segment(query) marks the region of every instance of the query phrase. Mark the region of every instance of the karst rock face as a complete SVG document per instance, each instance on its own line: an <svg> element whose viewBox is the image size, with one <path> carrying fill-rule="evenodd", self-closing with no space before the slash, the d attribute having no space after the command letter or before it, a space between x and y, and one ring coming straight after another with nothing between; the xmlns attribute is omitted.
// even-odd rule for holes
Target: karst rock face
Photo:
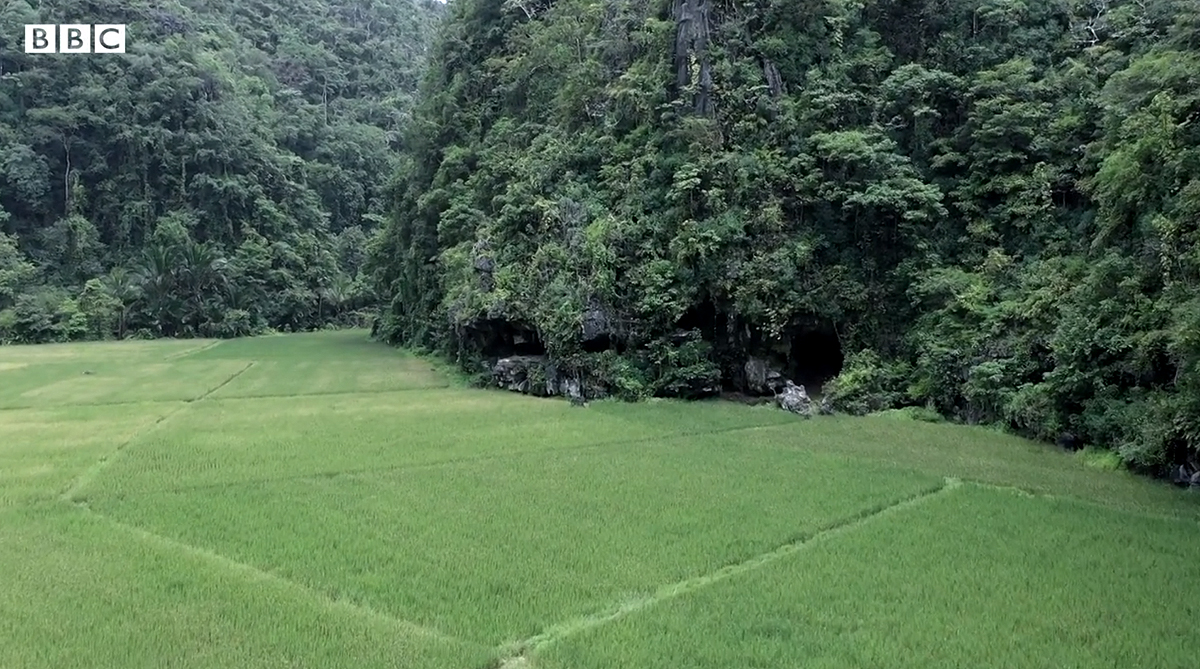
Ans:
<svg viewBox="0 0 1200 669"><path fill-rule="evenodd" d="M1192 487L1200 487L1200 468L1194 459L1186 463L1176 466L1172 472L1170 477L1173 482L1178 485Z"/></svg>
<svg viewBox="0 0 1200 669"><path fill-rule="evenodd" d="M1047 440L1068 427L1087 444L1122 444L1127 463L1164 474L1200 450L1200 347L1191 336L1200 326L1196 215L1200 200L1200 123L1194 123L1200 2L1021 3L1020 12L979 12L979 1L955 0L797 3L793 0L457 0L448 7L450 28L431 52L421 102L412 112L388 223L373 244L371 274L386 309L378 331L391 342L443 350L472 371L500 364L497 385L559 395L601 385L624 397L698 397L721 391L778 401L801 412L860 414L905 406L927 406L965 423L1007 423L1024 435ZM1162 127L1174 134L1153 170L1125 169L1145 146L1161 144ZM1145 27L1122 35L1098 29L1119 17ZM540 350L509 337L489 335L519 329L535 333ZM511 361L511 357L546 355L542 366ZM503 337L511 347L482 345Z"/></svg>
<svg viewBox="0 0 1200 669"><path fill-rule="evenodd" d="M534 382L546 366L545 356L511 356L497 361L492 368L492 379L497 387L511 391L532 394L539 394L545 387Z"/></svg>
<svg viewBox="0 0 1200 669"><path fill-rule="evenodd" d="M820 401L819 412L822 415L832 415L835 413L835 409L832 398L828 395L824 395Z"/></svg>
<svg viewBox="0 0 1200 669"><path fill-rule="evenodd" d="M770 368L768 363L763 359L752 357L744 365L746 392L753 395L771 396L776 395L784 390L788 382L779 371Z"/></svg>
<svg viewBox="0 0 1200 669"><path fill-rule="evenodd" d="M588 383L578 376L562 373L547 355L516 355L497 359L491 366L491 381L494 387L521 393L544 397L562 396L575 402L603 398L607 393L606 388L595 383Z"/></svg>

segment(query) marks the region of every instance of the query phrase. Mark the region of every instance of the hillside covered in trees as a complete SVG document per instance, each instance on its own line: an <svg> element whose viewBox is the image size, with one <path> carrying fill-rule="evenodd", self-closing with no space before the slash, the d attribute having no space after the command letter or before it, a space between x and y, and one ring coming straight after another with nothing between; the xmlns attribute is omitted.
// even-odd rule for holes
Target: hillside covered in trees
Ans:
<svg viewBox="0 0 1200 669"><path fill-rule="evenodd" d="M1136 469L1191 472L1200 442L1200 3L1179 0L456 0L433 52L400 167L395 210L369 264L385 309L376 331L391 342L440 350L477 372L512 354L544 355L545 366L527 370L530 390L540 392L547 374L581 378L590 391L627 396L695 396L752 386L756 359L797 381L822 382L835 406L851 413L905 406L928 407L960 421L999 425L1034 438L1111 448Z"/></svg>
<svg viewBox="0 0 1200 669"><path fill-rule="evenodd" d="M268 329L299 330L355 320L374 300L361 271L367 243L388 207L386 192L429 44L445 5L431 0L6 0L0 10L0 342L41 342L121 336L236 336ZM24 54L23 24L128 23L126 55Z"/></svg>

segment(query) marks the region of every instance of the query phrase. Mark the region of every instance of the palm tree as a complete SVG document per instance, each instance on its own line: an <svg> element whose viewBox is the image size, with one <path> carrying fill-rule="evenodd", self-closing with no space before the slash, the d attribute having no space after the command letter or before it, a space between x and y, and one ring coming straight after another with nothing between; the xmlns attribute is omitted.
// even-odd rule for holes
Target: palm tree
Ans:
<svg viewBox="0 0 1200 669"><path fill-rule="evenodd" d="M346 275L339 272L330 284L320 289L319 294L322 306L327 304L332 310L331 316L335 318L339 315L344 306L351 302L354 296L354 288L353 281Z"/></svg>
<svg viewBox="0 0 1200 669"><path fill-rule="evenodd" d="M146 309L154 319L156 328L161 336L174 331L180 305L175 289L175 254L167 247L156 244L146 247L143 251L142 262L136 272Z"/></svg>
<svg viewBox="0 0 1200 669"><path fill-rule="evenodd" d="M134 302L141 297L142 293L137 276L125 268L119 266L112 269L109 274L101 278L101 285L106 293L120 304L118 331L118 339L124 338L129 311Z"/></svg>
<svg viewBox="0 0 1200 669"><path fill-rule="evenodd" d="M209 245L193 242L189 242L182 247L178 255L178 276L179 282L187 295L188 310L188 318L194 331L198 331L204 316L206 298L212 290L223 286L226 282L226 270L228 263L220 254Z"/></svg>

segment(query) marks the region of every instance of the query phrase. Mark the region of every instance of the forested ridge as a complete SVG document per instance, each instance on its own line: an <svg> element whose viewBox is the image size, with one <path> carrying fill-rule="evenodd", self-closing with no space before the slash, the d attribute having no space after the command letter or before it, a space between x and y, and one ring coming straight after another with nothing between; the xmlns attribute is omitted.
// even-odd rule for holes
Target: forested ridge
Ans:
<svg viewBox="0 0 1200 669"><path fill-rule="evenodd" d="M485 377L515 354L527 354L516 388L556 393L560 378L574 379L588 394L702 396L721 389L761 390L764 366L787 378L823 380L830 405L852 413L913 406L965 422L997 425L1034 438L1112 449L1133 468L1191 476L1200 442L1200 4L1184 0L456 0L437 40L405 143L392 215L368 262L384 307L376 332L388 341L442 351Z"/></svg>
<svg viewBox="0 0 1200 669"><path fill-rule="evenodd" d="M727 391L770 396L788 378L822 391L828 407L851 414L908 407L918 414L1002 427L1037 439L1112 449L1132 468L1191 477L1200 447L1200 6L1190 0L454 0L448 7L432 0L8 0L0 11L0 342L23 343L128 337L229 336L360 323L376 312L375 333L391 343L439 351L488 381L539 394L699 397ZM102 56L23 54L24 23L129 23L128 54Z"/></svg>
<svg viewBox="0 0 1200 669"><path fill-rule="evenodd" d="M27 343L134 336L232 336L360 322L375 300L361 269L366 248L388 207L386 192L434 28L445 6L431 0L5 0L0 11L0 342ZM127 23L126 54L24 54L24 24Z"/></svg>

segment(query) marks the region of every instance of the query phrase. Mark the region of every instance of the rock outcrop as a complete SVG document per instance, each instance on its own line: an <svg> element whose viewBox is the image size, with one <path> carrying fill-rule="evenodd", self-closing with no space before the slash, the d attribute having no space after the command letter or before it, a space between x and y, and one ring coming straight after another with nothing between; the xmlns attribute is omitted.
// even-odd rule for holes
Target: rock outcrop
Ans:
<svg viewBox="0 0 1200 669"><path fill-rule="evenodd" d="M587 384L584 380L572 375L562 373L545 355L515 355L497 360L491 367L492 382L496 387L515 392L545 397L550 396L561 396L572 400L576 404L582 404L588 399L598 399L605 396L605 388Z"/></svg>
<svg viewBox="0 0 1200 669"><path fill-rule="evenodd" d="M1196 487L1200 487L1200 468L1193 461L1185 464L1181 464L1174 468L1171 473L1171 479L1173 483L1183 486Z"/></svg>
<svg viewBox="0 0 1200 669"><path fill-rule="evenodd" d="M588 351L597 352L608 349L617 337L616 325L609 311L598 301L593 299L583 314L581 326L581 339L584 349Z"/></svg>
<svg viewBox="0 0 1200 669"><path fill-rule="evenodd" d="M789 381L779 372L770 368L765 360L752 357L745 362L744 369L746 390L748 394L765 396L776 395L783 391Z"/></svg>
<svg viewBox="0 0 1200 669"><path fill-rule="evenodd" d="M483 291L488 292L494 290L495 286L494 272L495 268L495 261L491 254L491 244L484 240L480 240L475 243L472 250L475 257L473 265L479 279L480 285Z"/></svg>
<svg viewBox="0 0 1200 669"><path fill-rule="evenodd" d="M803 386L797 385L787 380L782 392L777 395L777 402L781 408L806 418L811 418L813 414L813 403Z"/></svg>
<svg viewBox="0 0 1200 669"><path fill-rule="evenodd" d="M528 355L530 356L513 356L499 360L492 366L492 378L497 387L516 392L529 393L535 389L535 383L539 376L544 375L545 356Z"/></svg>

